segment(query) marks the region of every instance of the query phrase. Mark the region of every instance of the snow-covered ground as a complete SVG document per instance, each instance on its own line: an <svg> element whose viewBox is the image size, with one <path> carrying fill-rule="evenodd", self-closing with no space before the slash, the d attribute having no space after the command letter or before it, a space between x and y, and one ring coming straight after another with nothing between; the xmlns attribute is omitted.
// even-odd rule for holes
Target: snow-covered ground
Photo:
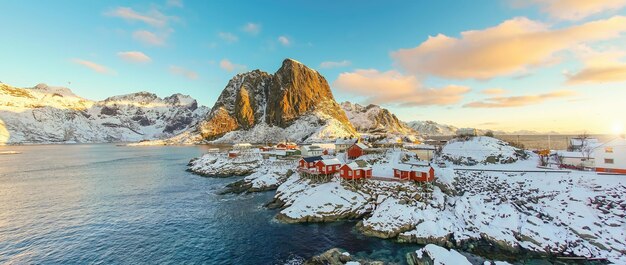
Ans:
<svg viewBox="0 0 626 265"><path fill-rule="evenodd" d="M517 160L526 158L529 155L525 151L512 146L505 142L494 138L483 136L479 136L477 137L469 137L469 139L453 139L443 147L440 157L453 163L459 165L493 164L503 164L516 162Z"/></svg>

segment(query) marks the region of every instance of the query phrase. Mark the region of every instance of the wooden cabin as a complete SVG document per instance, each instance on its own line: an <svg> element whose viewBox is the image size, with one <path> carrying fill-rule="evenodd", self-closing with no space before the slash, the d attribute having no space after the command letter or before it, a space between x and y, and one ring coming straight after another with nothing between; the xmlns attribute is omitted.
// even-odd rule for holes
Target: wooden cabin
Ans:
<svg viewBox="0 0 626 265"><path fill-rule="evenodd" d="M277 150L278 149L293 150L298 149L298 145L294 143L290 142L283 142L276 145Z"/></svg>
<svg viewBox="0 0 626 265"><path fill-rule="evenodd" d="M317 161L323 160L324 159L320 156L312 156L310 157L304 157L300 159L298 163L298 167L304 169L308 169L315 168L315 165Z"/></svg>
<svg viewBox="0 0 626 265"><path fill-rule="evenodd" d="M370 148L366 145L362 143L355 143L347 149L347 154L349 159L354 159L359 157L365 154L366 150Z"/></svg>
<svg viewBox="0 0 626 265"><path fill-rule="evenodd" d="M434 169L431 167L421 167L405 164L401 164L394 167L394 177L399 179L410 180L421 182L429 182L435 179L434 173Z"/></svg>
<svg viewBox="0 0 626 265"><path fill-rule="evenodd" d="M228 153L228 157L231 158L235 158L239 156L240 152L238 151L229 151Z"/></svg>
<svg viewBox="0 0 626 265"><path fill-rule="evenodd" d="M334 158L332 159L325 159L317 161L315 165L317 171L323 174L333 174L339 172L339 170L341 163L338 159Z"/></svg>
<svg viewBox="0 0 626 265"><path fill-rule="evenodd" d="M340 174L341 178L346 179L354 180L358 179L371 178L372 176L372 169L370 165L366 161L362 160L357 160L351 163L345 164L340 167Z"/></svg>

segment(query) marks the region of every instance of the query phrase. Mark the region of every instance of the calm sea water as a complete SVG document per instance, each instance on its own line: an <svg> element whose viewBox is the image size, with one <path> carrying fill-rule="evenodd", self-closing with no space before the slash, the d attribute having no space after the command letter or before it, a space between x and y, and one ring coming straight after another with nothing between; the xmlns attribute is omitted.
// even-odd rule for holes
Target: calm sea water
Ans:
<svg viewBox="0 0 626 265"><path fill-rule="evenodd" d="M273 218L276 212L261 207L273 197L273 192L245 195L217 195L218 191L234 179L217 179L201 177L185 172L187 161L202 154L206 147L124 147L103 145L60 145L0 147L0 151L14 150L23 153L15 155L0 155L0 264L253 264L282 264L318 254L332 247L341 247L356 255L402 263L406 252L417 249L416 245L400 245L391 241L365 237L353 230L354 222L342 222L330 224L289 225L276 222Z"/></svg>

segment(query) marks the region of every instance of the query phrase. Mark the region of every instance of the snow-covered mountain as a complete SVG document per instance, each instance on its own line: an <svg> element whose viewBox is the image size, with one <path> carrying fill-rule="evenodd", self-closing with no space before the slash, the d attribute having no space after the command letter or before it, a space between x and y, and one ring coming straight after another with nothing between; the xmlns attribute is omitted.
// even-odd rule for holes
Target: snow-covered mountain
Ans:
<svg viewBox="0 0 626 265"><path fill-rule="evenodd" d="M335 99L325 78L316 71L292 59L285 59L277 73L271 74L258 70L240 74L231 79L221 94L205 120L198 124L195 129L173 138L168 142L200 143L208 141L228 143L237 142L254 142L279 141L287 139L300 142L311 142L342 137L354 137L358 134Z"/></svg>
<svg viewBox="0 0 626 265"><path fill-rule="evenodd" d="M382 135L395 134L399 135L416 134L416 132L406 124L398 119L395 115L388 110L377 105L371 104L367 106L363 106L355 103L347 102L343 102L341 105L351 123L359 133L377 134Z"/></svg>
<svg viewBox="0 0 626 265"><path fill-rule="evenodd" d="M407 126L418 132L421 135L432 136L455 135L458 128L454 126L442 124L437 123L433 121L413 121L407 122Z"/></svg>
<svg viewBox="0 0 626 265"><path fill-rule="evenodd" d="M209 110L205 107L198 106L197 101L186 95L176 94L162 99L151 93L143 92L111 97L101 101L92 101L75 95L70 89L61 87L52 87L44 84L40 84L32 88L18 88L0 83L0 144L27 143L61 143L76 142L83 143L106 142L121 142L160 139L170 137L184 131L204 117Z"/></svg>

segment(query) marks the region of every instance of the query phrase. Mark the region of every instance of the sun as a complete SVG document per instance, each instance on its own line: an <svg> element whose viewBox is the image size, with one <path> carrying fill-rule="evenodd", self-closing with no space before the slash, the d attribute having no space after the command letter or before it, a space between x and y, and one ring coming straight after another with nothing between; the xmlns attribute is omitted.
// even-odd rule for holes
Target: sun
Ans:
<svg viewBox="0 0 626 265"><path fill-rule="evenodd" d="M622 123L616 122L615 122L612 127L612 130L614 134L622 134L624 131L624 127Z"/></svg>

